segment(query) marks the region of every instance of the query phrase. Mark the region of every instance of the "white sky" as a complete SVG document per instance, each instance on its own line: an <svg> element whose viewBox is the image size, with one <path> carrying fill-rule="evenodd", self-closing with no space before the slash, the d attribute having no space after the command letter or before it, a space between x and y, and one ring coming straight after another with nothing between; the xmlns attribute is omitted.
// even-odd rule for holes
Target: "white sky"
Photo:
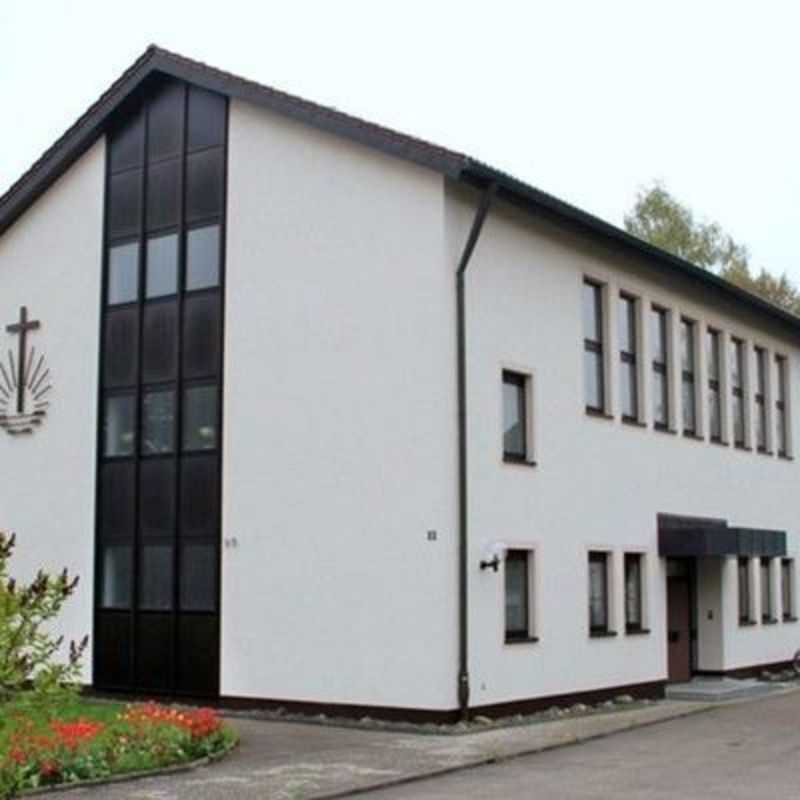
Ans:
<svg viewBox="0 0 800 800"><path fill-rule="evenodd" d="M632 204L637 187L657 177L700 215L719 221L733 236L750 246L754 263L800 280L797 232L800 210L800 43L800 3L789 0L721 1L573 0L480 3L469 0L333 1L154 0L0 0L0 193L6 189L151 42L216 66L476 156L618 225Z"/></svg>

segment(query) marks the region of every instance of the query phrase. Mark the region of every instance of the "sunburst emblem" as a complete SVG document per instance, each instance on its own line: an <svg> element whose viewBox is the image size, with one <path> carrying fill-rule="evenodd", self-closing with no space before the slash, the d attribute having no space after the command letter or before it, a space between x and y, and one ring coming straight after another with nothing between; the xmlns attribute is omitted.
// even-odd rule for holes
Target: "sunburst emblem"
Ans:
<svg viewBox="0 0 800 800"><path fill-rule="evenodd" d="M38 354L35 347L28 347L28 334L40 328L41 324L38 320L29 320L27 307L20 307L19 321L6 327L6 333L18 336L16 354L12 348L7 351L7 360L0 359L0 428L13 435L32 433L43 421L47 413L52 386L50 382L50 371L42 354Z"/></svg>

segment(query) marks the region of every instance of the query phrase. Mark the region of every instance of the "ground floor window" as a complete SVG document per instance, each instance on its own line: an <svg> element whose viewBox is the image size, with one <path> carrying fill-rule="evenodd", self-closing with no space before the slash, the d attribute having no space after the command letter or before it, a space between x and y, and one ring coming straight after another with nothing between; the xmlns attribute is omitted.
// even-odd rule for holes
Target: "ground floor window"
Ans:
<svg viewBox="0 0 800 800"><path fill-rule="evenodd" d="M761 581L761 612L762 622L771 622L775 621L774 615L773 600L771 573L771 559L767 558L760 559Z"/></svg>
<svg viewBox="0 0 800 800"><path fill-rule="evenodd" d="M642 631L644 627L643 620L643 555L636 553L626 553L624 562L625 574L625 605L626 631L631 632Z"/></svg>
<svg viewBox="0 0 800 800"><path fill-rule="evenodd" d="M505 638L507 642L530 640L532 636L531 616L531 575L533 554L529 550L513 549L507 551L505 561Z"/></svg>
<svg viewBox="0 0 800 800"><path fill-rule="evenodd" d="M738 590L739 620L740 624L748 624L751 620L750 605L750 585L749 562L748 558L738 558Z"/></svg>
<svg viewBox="0 0 800 800"><path fill-rule="evenodd" d="M782 581L781 585L782 593L782 609L783 619L789 621L795 619L794 598L794 563L793 559L783 559L781 563L781 569Z"/></svg>
<svg viewBox="0 0 800 800"><path fill-rule="evenodd" d="M592 551L589 555L589 619L590 633L594 635L601 635L609 633L608 560L608 552Z"/></svg>

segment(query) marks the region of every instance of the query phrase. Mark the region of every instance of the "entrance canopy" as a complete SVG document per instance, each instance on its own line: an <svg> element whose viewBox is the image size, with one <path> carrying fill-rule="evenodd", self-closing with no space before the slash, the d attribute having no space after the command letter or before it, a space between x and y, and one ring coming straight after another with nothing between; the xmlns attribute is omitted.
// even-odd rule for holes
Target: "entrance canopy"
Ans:
<svg viewBox="0 0 800 800"><path fill-rule="evenodd" d="M786 555L786 531L728 526L727 520L708 518L690 517L668 514L658 514L659 555L669 557L722 556L753 556L778 557Z"/></svg>

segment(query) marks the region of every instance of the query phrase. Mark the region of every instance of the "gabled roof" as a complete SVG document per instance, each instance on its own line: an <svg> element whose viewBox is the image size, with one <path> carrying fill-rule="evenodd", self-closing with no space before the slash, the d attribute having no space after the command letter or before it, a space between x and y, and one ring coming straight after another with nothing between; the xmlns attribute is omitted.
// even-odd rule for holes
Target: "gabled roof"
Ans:
<svg viewBox="0 0 800 800"><path fill-rule="evenodd" d="M634 237L623 230L468 156L257 83L152 45L121 76L0 198L0 235L104 133L110 117L150 76L158 73L195 84L204 88L266 108L317 128L436 171L450 178L480 188L495 182L498 196L533 214L601 239L626 251L645 257L649 264L670 274L678 273L734 302L780 323L795 334L800 333L800 318L684 260Z"/></svg>

